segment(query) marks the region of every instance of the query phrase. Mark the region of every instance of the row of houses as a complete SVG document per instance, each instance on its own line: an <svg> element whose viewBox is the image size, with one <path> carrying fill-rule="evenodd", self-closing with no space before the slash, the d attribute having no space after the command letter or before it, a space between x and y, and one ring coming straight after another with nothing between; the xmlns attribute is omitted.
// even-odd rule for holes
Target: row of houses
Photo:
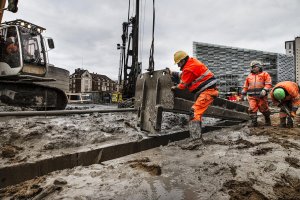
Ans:
<svg viewBox="0 0 300 200"><path fill-rule="evenodd" d="M117 82L112 80L108 77L105 75L103 75L95 73L90 73L88 70L77 68L74 73L69 76L69 93L75 93L85 94L89 96L88 99L89 99L94 103L111 103L112 99L112 94L117 91ZM69 98L72 98L70 94L68 94ZM73 96L73 98L77 98L79 97Z"/></svg>
<svg viewBox="0 0 300 200"><path fill-rule="evenodd" d="M72 93L85 93L98 92L102 92L111 93L116 91L117 89L117 85L116 81L111 80L110 78L105 75L103 75L95 73L90 73L88 70L77 68L74 73L70 75L69 86L69 91Z"/></svg>

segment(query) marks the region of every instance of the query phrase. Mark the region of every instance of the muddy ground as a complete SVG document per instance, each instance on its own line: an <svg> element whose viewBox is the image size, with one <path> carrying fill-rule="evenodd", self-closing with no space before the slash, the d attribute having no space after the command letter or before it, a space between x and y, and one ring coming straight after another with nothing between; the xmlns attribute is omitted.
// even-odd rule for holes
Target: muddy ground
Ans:
<svg viewBox="0 0 300 200"><path fill-rule="evenodd" d="M246 123L208 133L203 135L203 140L193 140L188 139L171 143L169 145L149 150L136 154L106 162L85 167L80 167L54 172L48 175L0 190L0 198L5 199L101 199L216 199L300 199L300 128L288 129L278 128L278 114L273 114L272 119L274 126L265 128L260 120L260 127L252 128ZM46 129L41 135L47 133L48 141L39 147L44 151L50 151L44 148L55 139L55 148L60 148L60 143L61 132L67 132L71 140L76 132L90 132L85 137L74 140L85 145L103 135L111 137L118 135L128 138L144 137L142 133L135 129L139 128L133 125L127 126L126 123L132 122L130 113L124 113L117 117L106 114L96 115L73 116L71 120L66 120L51 118L44 125L37 125L41 118L34 119L27 121L19 121L23 128L7 122L1 125L10 128L6 130L23 130L24 136L18 137L14 140L4 137L5 133L3 128L0 136L8 141L23 141L18 143L10 143L17 147L31 138L33 129L38 126L40 131ZM167 131L173 129L185 128L183 116L179 117L169 116L164 121L163 129ZM116 128L113 132L100 130L109 123L116 124L112 127L125 127L127 131ZM5 158L6 162L1 165L14 162L21 152L10 158ZM105 122L98 126L96 122L101 119ZM70 132L66 131L71 126L76 126ZM94 130L97 126L98 133ZM53 126L49 130L48 125ZM29 135L25 141L26 135Z"/></svg>
<svg viewBox="0 0 300 200"><path fill-rule="evenodd" d="M0 167L13 165L17 163L32 162L43 159L68 153L76 152L80 150L86 150L96 148L100 145L109 145L122 143L132 141L138 141L147 136L147 134L139 130L137 122L137 114L134 112L127 112L123 113L102 113L82 114L63 116L46 116L10 118L0 118ZM162 127L162 132L178 131L186 129L188 118L186 115L178 115L165 113ZM66 107L69 109L101 109L105 110L110 109L115 109L116 106L107 105L83 106L73 106Z"/></svg>

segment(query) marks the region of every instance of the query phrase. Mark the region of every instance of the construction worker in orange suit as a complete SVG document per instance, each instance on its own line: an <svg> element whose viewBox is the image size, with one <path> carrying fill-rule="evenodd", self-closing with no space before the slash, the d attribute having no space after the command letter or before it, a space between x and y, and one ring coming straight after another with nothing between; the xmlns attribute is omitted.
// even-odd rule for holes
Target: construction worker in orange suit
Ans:
<svg viewBox="0 0 300 200"><path fill-rule="evenodd" d="M174 60L182 72L180 75L180 83L172 87L172 91L178 89L182 90L187 88L190 92L195 94L196 100L192 108L193 115L190 122L189 121L189 126L191 138L202 138L201 132L202 118L203 114L212 103L214 99L218 96L218 91L216 87L217 80L212 72L201 62L195 58L190 57L186 52L182 51L177 51L174 55Z"/></svg>
<svg viewBox="0 0 300 200"><path fill-rule="evenodd" d="M242 95L247 95L248 100L249 104L249 113L252 123L253 128L258 126L257 118L257 114L258 110L264 115L265 119L265 123L266 127L271 125L270 115L271 113L269 109L267 98L267 96L269 92L272 87L272 83L271 76L266 72L262 70L262 62L255 60L250 63L251 71L251 72L247 77L244 84L243 88Z"/></svg>
<svg viewBox="0 0 300 200"><path fill-rule="evenodd" d="M283 81L285 82L280 82L275 85L270 94L271 97L274 104L279 106L280 107L281 107L279 115L280 119L280 127L284 127L291 128L293 127L293 119L297 118L295 119L298 124L300 123L299 116L295 115L297 111L300 106L300 93L299 91L300 89L298 84L294 82L290 81Z"/></svg>

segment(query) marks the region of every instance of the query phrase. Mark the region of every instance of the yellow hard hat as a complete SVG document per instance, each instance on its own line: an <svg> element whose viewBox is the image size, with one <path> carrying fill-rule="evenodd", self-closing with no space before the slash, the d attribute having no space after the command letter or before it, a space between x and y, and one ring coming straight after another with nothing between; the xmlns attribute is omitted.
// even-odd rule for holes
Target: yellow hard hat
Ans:
<svg viewBox="0 0 300 200"><path fill-rule="evenodd" d="M251 60L250 67L257 66L262 67L262 62L257 60L253 60L252 62Z"/></svg>
<svg viewBox="0 0 300 200"><path fill-rule="evenodd" d="M175 64L177 64L183 59L189 55L185 52L183 51L178 51L174 54L174 58Z"/></svg>

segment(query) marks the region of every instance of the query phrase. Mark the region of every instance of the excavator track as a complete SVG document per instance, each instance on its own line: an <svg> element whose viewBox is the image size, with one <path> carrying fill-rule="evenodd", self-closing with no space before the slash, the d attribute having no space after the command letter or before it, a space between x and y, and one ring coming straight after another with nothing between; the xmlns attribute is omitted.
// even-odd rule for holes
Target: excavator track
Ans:
<svg viewBox="0 0 300 200"><path fill-rule="evenodd" d="M5 104L13 106L26 107L32 108L38 110L62 110L66 108L67 102L67 97L64 91L57 88L30 82L26 82L4 81L0 81L0 101Z"/></svg>

